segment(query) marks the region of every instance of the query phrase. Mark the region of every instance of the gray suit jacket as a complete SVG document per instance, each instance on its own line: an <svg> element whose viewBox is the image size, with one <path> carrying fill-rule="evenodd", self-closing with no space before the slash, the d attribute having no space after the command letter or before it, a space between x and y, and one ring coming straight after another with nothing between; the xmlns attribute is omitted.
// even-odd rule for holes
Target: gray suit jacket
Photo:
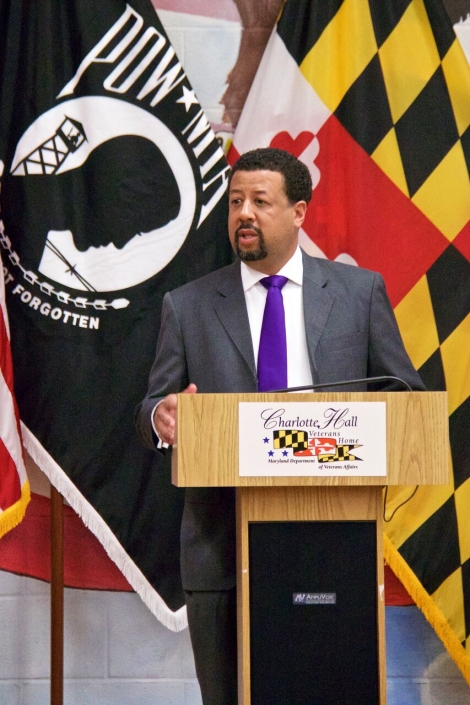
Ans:
<svg viewBox="0 0 470 705"><path fill-rule="evenodd" d="M150 375L148 394L137 410L137 426L143 442L151 448L155 447L150 419L156 402L168 394L181 391L191 382L196 384L199 392L257 392L256 368L240 271L240 262L236 263L166 294L163 302L161 327L156 356ZM401 377L417 390L424 388L404 348L382 278L379 274L347 265L310 257L304 254L304 272L303 293L305 325L310 364L314 383L384 375ZM181 560L183 587L188 590L208 590L227 589L235 585L235 538L234 493L232 489L202 489L187 489L181 537Z"/></svg>

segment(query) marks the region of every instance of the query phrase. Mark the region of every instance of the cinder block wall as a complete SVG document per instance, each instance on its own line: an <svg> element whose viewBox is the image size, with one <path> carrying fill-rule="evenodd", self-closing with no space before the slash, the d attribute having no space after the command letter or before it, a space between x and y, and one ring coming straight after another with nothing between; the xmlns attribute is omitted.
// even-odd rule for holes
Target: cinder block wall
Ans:
<svg viewBox="0 0 470 705"><path fill-rule="evenodd" d="M154 618L137 595L130 593L117 593L66 589L65 596L64 702L69 705L200 705L201 701L194 666L188 630L177 634L169 631ZM0 572L0 705L49 705L50 693L50 585L37 580Z"/></svg>
<svg viewBox="0 0 470 705"><path fill-rule="evenodd" d="M77 590L67 589L65 595L65 615L64 702L68 705L202 705L187 631L176 634L161 626L135 594ZM0 572L0 705L50 705L50 585L36 580ZM416 607L387 608L387 643L388 705L470 705L470 690L438 639Z"/></svg>

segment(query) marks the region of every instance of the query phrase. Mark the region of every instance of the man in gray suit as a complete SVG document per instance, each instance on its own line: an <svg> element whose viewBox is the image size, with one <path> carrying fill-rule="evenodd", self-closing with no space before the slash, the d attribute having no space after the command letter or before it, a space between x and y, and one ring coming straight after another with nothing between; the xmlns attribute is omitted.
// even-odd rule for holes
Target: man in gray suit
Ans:
<svg viewBox="0 0 470 705"><path fill-rule="evenodd" d="M162 319L156 358L150 374L148 394L140 406L137 423L142 439L150 448L161 442L172 445L178 392L256 392L258 388L258 355L267 291L260 279L279 274L287 279L282 289L287 345L286 385L293 386L385 375L403 378L415 389L424 388L404 348L381 275L374 272L305 255L298 246L298 235L313 191L308 168L287 152L269 148L250 151L239 159L232 169L229 191L229 237L238 260L231 265L167 294L163 300ZM187 489L181 532L181 564L183 587L186 593L189 627L204 705L235 705L237 701L236 666L235 534L234 491L230 488ZM367 387L356 385L349 390L358 391Z"/></svg>

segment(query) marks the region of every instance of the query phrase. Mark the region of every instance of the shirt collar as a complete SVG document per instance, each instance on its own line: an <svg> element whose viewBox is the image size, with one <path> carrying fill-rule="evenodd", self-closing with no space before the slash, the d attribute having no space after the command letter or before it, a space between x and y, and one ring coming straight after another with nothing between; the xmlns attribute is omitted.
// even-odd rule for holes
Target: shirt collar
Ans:
<svg viewBox="0 0 470 705"><path fill-rule="evenodd" d="M281 269L277 274L285 276L292 282L302 287L303 277L303 261L301 248L298 246L290 259ZM254 269L241 260L241 276L244 293L254 286L263 278L267 275Z"/></svg>

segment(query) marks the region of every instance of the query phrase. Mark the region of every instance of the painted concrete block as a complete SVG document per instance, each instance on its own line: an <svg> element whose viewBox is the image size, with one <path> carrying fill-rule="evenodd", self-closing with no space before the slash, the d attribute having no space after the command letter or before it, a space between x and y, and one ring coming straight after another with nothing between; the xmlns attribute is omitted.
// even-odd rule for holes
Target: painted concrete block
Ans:
<svg viewBox="0 0 470 705"><path fill-rule="evenodd" d="M40 596L13 596L11 597L0 597L0 679L40 678L48 677L49 673L50 602L47 598Z"/></svg>
<svg viewBox="0 0 470 705"><path fill-rule="evenodd" d="M446 679L440 680L436 680L401 678L393 678L387 680L387 705L470 705L470 689L463 679L455 680Z"/></svg>
<svg viewBox="0 0 470 705"><path fill-rule="evenodd" d="M131 704L146 705L202 705L199 687L196 681L174 681L170 680L152 681L124 681L120 680L104 682L97 680L77 680L64 682L64 702L68 705L127 705ZM22 689L22 699L20 699L20 685L0 684L0 705L50 705L50 690L49 683L42 681L30 681L23 684ZM16 688L17 692L15 701L15 692L12 687Z"/></svg>
<svg viewBox="0 0 470 705"><path fill-rule="evenodd" d="M3 705L21 705L20 694L20 687L19 683L9 682L0 683L0 703Z"/></svg>
<svg viewBox="0 0 470 705"><path fill-rule="evenodd" d="M461 673L454 662L449 655L448 652L443 649L441 653L436 656L432 662L431 661L423 673L423 677L429 680L439 679L439 680L443 679L455 681L463 680ZM469 690L470 694L470 686L467 686Z"/></svg>
<svg viewBox="0 0 470 705"><path fill-rule="evenodd" d="M27 577L23 577L23 593L29 595L44 595L50 597L50 592L51 590L50 583L45 581Z"/></svg>
<svg viewBox="0 0 470 705"><path fill-rule="evenodd" d="M14 574L3 571L0 571L0 595L21 595L24 588L24 579L22 576L18 576Z"/></svg>
<svg viewBox="0 0 470 705"><path fill-rule="evenodd" d="M64 685L64 702L69 705L184 705L184 684L173 681L153 682L124 682L120 681L106 682L79 680L66 681ZM49 684L29 682L23 686L23 699L20 705L50 705L50 691Z"/></svg>
<svg viewBox="0 0 470 705"><path fill-rule="evenodd" d="M156 620L136 594L124 594L109 595L109 675L113 677L156 678L195 678L194 663L188 630L178 633L171 632Z"/></svg>
<svg viewBox="0 0 470 705"><path fill-rule="evenodd" d="M50 595L50 583L25 576L18 575L4 571L0 571L0 595Z"/></svg>
<svg viewBox="0 0 470 705"><path fill-rule="evenodd" d="M66 590L64 606L64 638L66 645L64 659L64 672L66 678L105 678L108 674L108 624L107 620L108 600L108 594L97 591L73 590Z"/></svg>
<svg viewBox="0 0 470 705"><path fill-rule="evenodd" d="M141 705L184 705L184 683L172 681L152 682L127 682L118 681L113 683L81 683L77 682L67 683L64 700L69 705L113 705L131 703Z"/></svg>
<svg viewBox="0 0 470 705"><path fill-rule="evenodd" d="M199 685L197 681L187 682L185 684L185 699L184 701L185 705L202 705L202 700Z"/></svg>
<svg viewBox="0 0 470 705"><path fill-rule="evenodd" d="M387 678L387 705L424 705L421 700L421 684L412 680L411 678Z"/></svg>
<svg viewBox="0 0 470 705"><path fill-rule="evenodd" d="M461 678L458 680L441 680L435 679L427 681L421 685L421 699L418 705L470 705L470 688Z"/></svg>
<svg viewBox="0 0 470 705"><path fill-rule="evenodd" d="M22 691L21 705L50 705L50 684L48 680L39 680L35 681L24 682L22 685Z"/></svg>
<svg viewBox="0 0 470 705"><path fill-rule="evenodd" d="M386 609L386 636L387 674L388 678L394 677L415 678L422 677L424 672L437 657L444 652L444 647L431 627L417 607L411 606L409 607L390 607Z"/></svg>

